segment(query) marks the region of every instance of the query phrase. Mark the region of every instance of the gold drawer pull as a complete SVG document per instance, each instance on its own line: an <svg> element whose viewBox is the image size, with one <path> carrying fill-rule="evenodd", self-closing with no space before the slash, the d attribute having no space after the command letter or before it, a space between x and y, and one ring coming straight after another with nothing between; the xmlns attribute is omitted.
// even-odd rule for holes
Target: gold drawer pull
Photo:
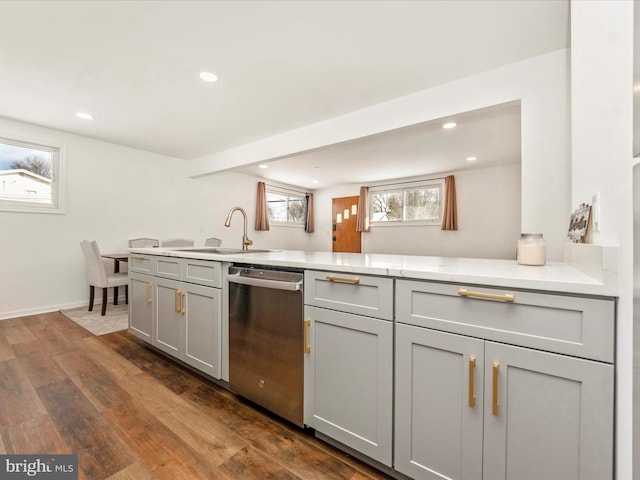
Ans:
<svg viewBox="0 0 640 480"><path fill-rule="evenodd" d="M308 329L310 328L311 320L305 320L304 323L304 353L307 354L311 352L311 348L308 341Z"/></svg>
<svg viewBox="0 0 640 480"><path fill-rule="evenodd" d="M471 409L475 407L474 379L476 359L472 355L469 359L469 384L468 405Z"/></svg>
<svg viewBox="0 0 640 480"><path fill-rule="evenodd" d="M507 302L514 302L515 298L513 294L494 294L479 292L469 291L465 289L459 289L457 293L461 296L485 299L495 300Z"/></svg>
<svg viewBox="0 0 640 480"><path fill-rule="evenodd" d="M137 254L139 255L132 255L130 256L134 259L140 260L144 260L146 257L143 255Z"/></svg>
<svg viewBox="0 0 640 480"><path fill-rule="evenodd" d="M148 283L147 286L147 303L150 304L152 303L152 298L151 293L152 287L152 283Z"/></svg>
<svg viewBox="0 0 640 480"><path fill-rule="evenodd" d="M494 416L497 416L499 412L498 389L499 367L499 362L493 362L493 391L492 412Z"/></svg>
<svg viewBox="0 0 640 480"><path fill-rule="evenodd" d="M355 284L359 284L360 282L360 278L356 277L353 278L341 277L333 275L328 275L327 274L326 279L333 282L341 282Z"/></svg>

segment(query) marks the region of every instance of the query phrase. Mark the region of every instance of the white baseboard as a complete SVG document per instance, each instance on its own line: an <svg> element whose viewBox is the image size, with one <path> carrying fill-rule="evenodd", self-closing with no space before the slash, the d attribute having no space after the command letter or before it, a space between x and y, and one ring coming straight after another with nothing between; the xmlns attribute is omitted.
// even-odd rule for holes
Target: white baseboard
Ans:
<svg viewBox="0 0 640 480"><path fill-rule="evenodd" d="M35 307L28 309L5 312L0 312L0 321L15 318L59 311L59 310L75 308L84 306L88 306L89 302L89 298L79 301L62 304ZM94 303L94 309L102 304L102 296L97 293ZM123 293L118 295L118 302L124 304L125 302L125 296L123 291ZM113 300L111 296L108 299L108 303L112 304ZM97 297L100 297L99 301Z"/></svg>

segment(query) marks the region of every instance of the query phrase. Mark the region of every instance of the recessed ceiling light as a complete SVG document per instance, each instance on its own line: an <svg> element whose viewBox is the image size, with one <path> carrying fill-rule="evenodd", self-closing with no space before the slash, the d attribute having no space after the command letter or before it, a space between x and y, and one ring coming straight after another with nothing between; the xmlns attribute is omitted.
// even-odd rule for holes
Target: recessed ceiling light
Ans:
<svg viewBox="0 0 640 480"><path fill-rule="evenodd" d="M265 164L261 164L260 166L259 164L259 168L263 169L267 169L268 167L269 166Z"/></svg>
<svg viewBox="0 0 640 480"><path fill-rule="evenodd" d="M209 82L216 82L218 79L217 75L214 74L210 72L200 72L199 77L203 80Z"/></svg>
<svg viewBox="0 0 640 480"><path fill-rule="evenodd" d="M454 122L450 122L443 124L442 128L446 129L450 129L456 127L456 123Z"/></svg>
<svg viewBox="0 0 640 480"><path fill-rule="evenodd" d="M90 120L94 119L94 116L88 113L82 112L77 112L76 115L78 117L86 120Z"/></svg>
<svg viewBox="0 0 640 480"><path fill-rule="evenodd" d="M319 183L319 181L314 179L313 181L312 179L312 183L317 184Z"/></svg>
<svg viewBox="0 0 640 480"><path fill-rule="evenodd" d="M476 161L478 158L475 156L470 156L466 158L466 160L472 162L472 161Z"/></svg>

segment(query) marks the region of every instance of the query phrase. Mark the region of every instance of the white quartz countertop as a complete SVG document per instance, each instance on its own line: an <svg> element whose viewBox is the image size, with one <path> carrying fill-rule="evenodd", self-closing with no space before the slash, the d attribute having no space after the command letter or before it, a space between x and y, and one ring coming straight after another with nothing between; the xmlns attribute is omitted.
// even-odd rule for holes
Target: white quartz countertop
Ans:
<svg viewBox="0 0 640 480"><path fill-rule="evenodd" d="M357 274L368 274L420 280L428 280L500 287L507 289L524 289L592 295L616 296L615 282L607 281L608 275L593 268L587 275L584 271L566 263L549 262L544 266L528 266L520 265L514 260L379 254L365 254L277 250L261 253L220 254L197 252L198 247L194 247L194 252L182 247L180 250L169 248L132 248L128 250L133 254L146 254L259 265L290 267Z"/></svg>

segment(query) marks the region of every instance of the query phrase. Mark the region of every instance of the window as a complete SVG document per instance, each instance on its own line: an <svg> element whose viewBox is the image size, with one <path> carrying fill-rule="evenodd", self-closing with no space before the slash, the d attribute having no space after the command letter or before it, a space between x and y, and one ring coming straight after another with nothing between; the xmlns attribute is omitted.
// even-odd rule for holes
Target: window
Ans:
<svg viewBox="0 0 640 480"><path fill-rule="evenodd" d="M5 138L0 138L0 210L7 211L41 213L63 213L61 189L61 153L62 147L58 146L46 145Z"/></svg>
<svg viewBox="0 0 640 480"><path fill-rule="evenodd" d="M443 198L444 180L429 180L421 182L415 182L370 188L370 221L371 225L408 224L415 224L432 225L440 224L442 219L442 207L441 202Z"/></svg>
<svg viewBox="0 0 640 480"><path fill-rule="evenodd" d="M267 186L266 191L266 198L267 202L269 219L270 223L279 224L289 224L304 227L306 219L306 194L282 189L275 187Z"/></svg>

